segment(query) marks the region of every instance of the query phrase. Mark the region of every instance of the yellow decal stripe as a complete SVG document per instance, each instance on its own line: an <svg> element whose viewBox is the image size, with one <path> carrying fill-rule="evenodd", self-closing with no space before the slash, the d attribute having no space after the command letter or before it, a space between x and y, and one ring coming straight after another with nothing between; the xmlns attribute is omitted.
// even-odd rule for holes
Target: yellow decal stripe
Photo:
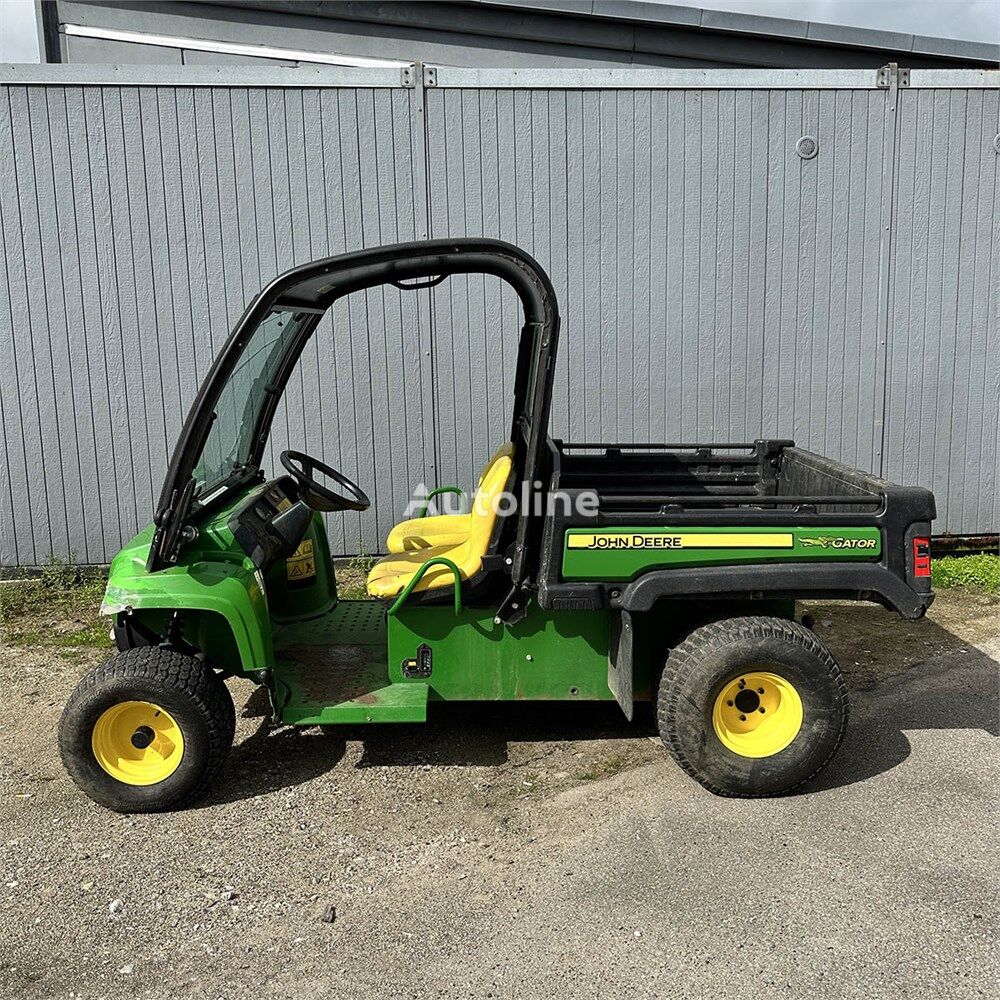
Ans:
<svg viewBox="0 0 1000 1000"><path fill-rule="evenodd" d="M794 544L793 534L785 532L763 533L607 533L593 534L570 534L567 539L567 547L571 549L616 549L731 548L751 549L764 548L792 548Z"/></svg>

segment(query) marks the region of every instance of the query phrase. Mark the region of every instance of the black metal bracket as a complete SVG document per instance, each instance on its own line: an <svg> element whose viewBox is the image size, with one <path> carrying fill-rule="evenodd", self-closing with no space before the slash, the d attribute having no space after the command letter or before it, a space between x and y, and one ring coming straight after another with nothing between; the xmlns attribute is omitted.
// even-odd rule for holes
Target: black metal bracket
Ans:
<svg viewBox="0 0 1000 1000"><path fill-rule="evenodd" d="M422 679L431 677L433 656L432 649L425 642L418 646L415 657L404 659L401 664L401 670L404 677L411 679L415 678Z"/></svg>

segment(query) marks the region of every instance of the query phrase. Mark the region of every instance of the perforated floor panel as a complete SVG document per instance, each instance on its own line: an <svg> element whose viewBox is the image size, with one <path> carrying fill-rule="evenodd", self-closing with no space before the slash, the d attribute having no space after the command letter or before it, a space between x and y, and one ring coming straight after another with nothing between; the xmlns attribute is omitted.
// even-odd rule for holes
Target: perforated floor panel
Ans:
<svg viewBox="0 0 1000 1000"><path fill-rule="evenodd" d="M283 626L275 636L276 664L275 679L283 721L297 724L423 721L426 717L427 685L422 683L389 684L386 658L386 617L384 604L372 601L342 601L328 614L306 621Z"/></svg>
<svg viewBox="0 0 1000 1000"><path fill-rule="evenodd" d="M283 625L275 636L275 649L279 652L289 646L314 645L327 647L336 645L355 646L384 646L386 631L386 610L384 604L374 601L340 601L330 613L307 621Z"/></svg>

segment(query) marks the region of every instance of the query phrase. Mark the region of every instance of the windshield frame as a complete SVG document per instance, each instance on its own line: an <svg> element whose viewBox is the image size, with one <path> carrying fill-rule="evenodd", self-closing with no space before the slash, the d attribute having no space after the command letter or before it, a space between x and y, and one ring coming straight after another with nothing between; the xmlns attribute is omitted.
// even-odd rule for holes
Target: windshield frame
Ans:
<svg viewBox="0 0 1000 1000"><path fill-rule="evenodd" d="M150 572L175 563L187 517L221 505L234 487L261 478L260 468L273 417L289 379L313 331L336 300L356 291L390 283L404 290L425 288L453 274L494 274L516 290L524 312L515 377L515 403L510 434L522 437L525 445L524 472L533 484L547 431L559 322L556 294L547 274L531 256L508 242L480 239L424 241L353 252L319 260L293 269L272 280L249 304L206 376L187 415L169 464L154 518L155 530L146 566ZM305 313L310 319L290 338L257 414L250 453L245 464L207 492L195 508L193 473L214 422L217 402L260 324L275 310ZM523 568L526 528L523 517L519 524L515 573ZM529 372L533 366L537 373L531 391L531 422L525 421Z"/></svg>

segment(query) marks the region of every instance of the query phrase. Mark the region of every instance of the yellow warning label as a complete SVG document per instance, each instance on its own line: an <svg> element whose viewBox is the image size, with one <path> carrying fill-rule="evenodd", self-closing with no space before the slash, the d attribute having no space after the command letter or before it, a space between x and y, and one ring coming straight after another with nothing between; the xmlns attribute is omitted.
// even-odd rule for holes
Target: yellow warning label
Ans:
<svg viewBox="0 0 1000 1000"><path fill-rule="evenodd" d="M793 534L787 532L761 533L608 533L572 534L567 537L567 547L571 549L641 549L646 550L712 548L793 548Z"/></svg>
<svg viewBox="0 0 1000 1000"><path fill-rule="evenodd" d="M282 513L292 508L292 501L286 497L283 497L277 505L277 510Z"/></svg>
<svg viewBox="0 0 1000 1000"><path fill-rule="evenodd" d="M289 582L298 582L312 578L316 576L313 540L307 539L302 542L291 556L286 561L286 577Z"/></svg>

